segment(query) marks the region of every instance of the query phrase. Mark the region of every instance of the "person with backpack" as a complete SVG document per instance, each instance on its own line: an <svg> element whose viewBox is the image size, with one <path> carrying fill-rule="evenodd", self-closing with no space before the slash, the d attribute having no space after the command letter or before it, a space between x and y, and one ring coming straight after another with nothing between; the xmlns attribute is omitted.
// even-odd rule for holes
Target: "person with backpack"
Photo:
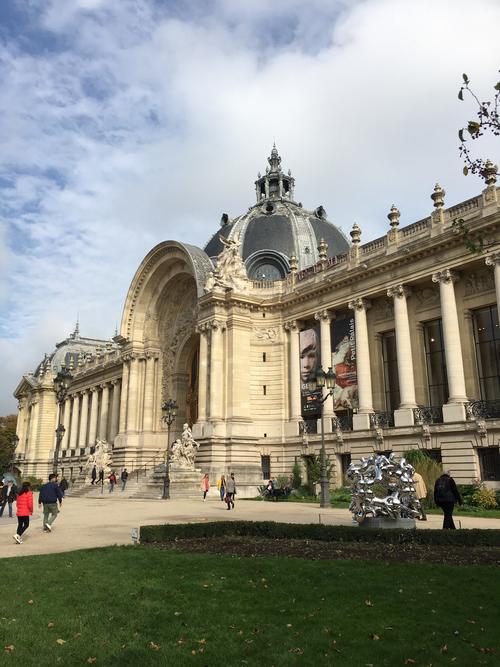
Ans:
<svg viewBox="0 0 500 667"><path fill-rule="evenodd" d="M125 467L121 474L121 478L122 486L121 491L124 492L125 490L128 479L129 474L126 468Z"/></svg>
<svg viewBox="0 0 500 667"><path fill-rule="evenodd" d="M13 539L19 544L24 543L21 537L27 529L29 525L30 517L33 513L33 495L30 482L22 482L22 487L17 497L17 503L16 514L18 521L18 525L17 532L13 535Z"/></svg>
<svg viewBox="0 0 500 667"><path fill-rule="evenodd" d="M114 471L112 471L108 478L110 487L109 488L109 493L113 493L114 491L114 486L116 485L117 481L116 475L115 475Z"/></svg>
<svg viewBox="0 0 500 667"><path fill-rule="evenodd" d="M462 504L462 499L458 490L455 482L451 476L451 472L447 470L436 480L434 488L434 498L436 505L442 509L444 514L443 529L456 529L453 519L453 514L455 503Z"/></svg>

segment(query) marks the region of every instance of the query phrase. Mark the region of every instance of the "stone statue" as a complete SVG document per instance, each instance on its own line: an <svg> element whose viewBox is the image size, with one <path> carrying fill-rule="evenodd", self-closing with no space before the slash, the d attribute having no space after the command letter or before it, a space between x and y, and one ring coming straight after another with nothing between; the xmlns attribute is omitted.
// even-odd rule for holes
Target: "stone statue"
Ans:
<svg viewBox="0 0 500 667"><path fill-rule="evenodd" d="M238 291L245 291L248 287L249 283L245 266L239 252L241 244L240 240L228 239L219 234L219 238L224 247L217 259L217 269L216 274L212 277L216 284L224 287L234 289ZM207 282L211 280L210 275Z"/></svg>
<svg viewBox="0 0 500 667"><path fill-rule="evenodd" d="M360 463L354 463L349 466L347 473L347 478L351 484L352 501L349 508L358 523L362 523L368 514L374 517L387 517L394 520L401 518L408 518L413 519L422 517L422 510L414 488L413 481L414 468L403 457L400 461L391 453L388 457L384 455L373 455L367 458L362 458ZM379 493L381 489L385 491L385 495ZM374 484L376 491L371 490Z"/></svg>
<svg viewBox="0 0 500 667"><path fill-rule="evenodd" d="M104 471L104 477L108 476L111 472L112 459L109 453L109 445L106 440L97 440L94 450L94 453L89 455L84 469L85 479L87 483L91 481L91 473L94 466L95 466L98 473L102 470Z"/></svg>
<svg viewBox="0 0 500 667"><path fill-rule="evenodd" d="M186 469L194 470L194 461L199 445L194 439L189 425L186 422L183 426L183 431L180 439L176 439L172 446L170 461L170 466Z"/></svg>

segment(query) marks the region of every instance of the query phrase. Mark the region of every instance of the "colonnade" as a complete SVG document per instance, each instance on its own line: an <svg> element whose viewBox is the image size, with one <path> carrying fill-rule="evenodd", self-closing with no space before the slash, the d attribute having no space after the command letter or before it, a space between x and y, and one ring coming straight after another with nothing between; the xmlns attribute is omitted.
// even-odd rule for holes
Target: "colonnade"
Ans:
<svg viewBox="0 0 500 667"><path fill-rule="evenodd" d="M439 285L442 324L449 395L447 404L443 406L443 418L445 422L465 420L465 404L468 400L466 392L464 369L454 285L459 278L458 274L449 268L433 273L431 281ZM416 406L416 400L410 326L408 315L407 300L411 295L411 287L401 283L387 288L387 295L393 299L400 400L399 409L395 411L395 426L413 425L413 410ZM355 327L356 355L359 406L353 418L354 430L370 427L369 415L374 411L373 405L371 367L368 339L367 312L371 305L369 299L357 298L348 303L348 308L354 311ZM301 419L301 400L299 354L299 343L300 323L295 320L285 322L284 327L289 336L290 420ZM333 310L322 310L313 315L321 324L321 359L325 372L331 364L330 322L336 316ZM485 258L486 264L494 268L496 296L500 313L500 253L492 253ZM325 404L325 417L331 408Z"/></svg>
<svg viewBox="0 0 500 667"><path fill-rule="evenodd" d="M199 353L198 408L198 421L202 422L210 420L215 421L221 420L225 417L224 402L224 368L223 364L224 356L224 342L223 335L226 329L226 323L216 318L198 325L197 330L200 336Z"/></svg>
<svg viewBox="0 0 500 667"><path fill-rule="evenodd" d="M124 433L133 433L141 431L152 432L160 430L161 404L160 367L160 354L158 350L148 351L139 353L132 352L125 355L123 359L122 388L121 397L119 403L117 401L117 413L119 417L119 422L117 426L117 432Z"/></svg>
<svg viewBox="0 0 500 667"><path fill-rule="evenodd" d="M118 431L119 424L120 394L121 382L118 378L68 395L65 400L62 410L62 422L65 430L61 446L63 450L74 450L94 445L98 439L112 443Z"/></svg>

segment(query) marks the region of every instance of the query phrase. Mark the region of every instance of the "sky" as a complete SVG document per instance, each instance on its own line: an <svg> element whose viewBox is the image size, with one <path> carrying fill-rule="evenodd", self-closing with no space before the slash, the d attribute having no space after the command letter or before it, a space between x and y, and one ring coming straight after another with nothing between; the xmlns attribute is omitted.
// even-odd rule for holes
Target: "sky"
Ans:
<svg viewBox="0 0 500 667"><path fill-rule="evenodd" d="M498 34L500 3L496 0L307 0L43 0L0 0L0 415L16 411L13 392L22 377L73 330L78 317L82 336L111 338L120 319L129 284L143 258L155 244L170 238L202 247L217 229L223 212L234 218L254 203L254 179L263 170L275 141L285 170L291 169L296 181L296 198L309 210L323 204L329 219L348 233L356 221L365 243L388 232L387 213L394 202L400 210L402 227L427 216L433 207L430 195L437 180L445 188L448 207L478 194L485 185L475 176L463 177L456 132L475 114L472 102L456 99L464 71L481 99L492 99L500 64ZM486 139L476 147L478 154L499 161L500 142Z"/></svg>

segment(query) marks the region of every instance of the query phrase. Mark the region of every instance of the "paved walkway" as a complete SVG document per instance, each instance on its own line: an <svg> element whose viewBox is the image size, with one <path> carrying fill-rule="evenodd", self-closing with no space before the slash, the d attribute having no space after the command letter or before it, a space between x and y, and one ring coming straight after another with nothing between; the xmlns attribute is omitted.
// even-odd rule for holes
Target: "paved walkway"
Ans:
<svg viewBox="0 0 500 667"><path fill-rule="evenodd" d="M319 505L281 502L237 501L235 510L228 512L225 504L215 499L199 500L144 500L120 498L107 498L105 493L102 497L66 497L62 509L55 522L52 533L44 533L42 529L42 514L36 508L22 545L16 544L12 537L17 527L17 519L3 516L0 520L0 557L53 553L118 544L131 544L131 530L141 525L165 523L178 523L223 520L267 520L294 523L319 523L341 525L351 525L351 516L347 509L320 509ZM462 528L500 528L500 519L485 519L460 517L455 519L456 523L460 522ZM432 515L427 522L417 522L418 529L437 528L442 527L442 516Z"/></svg>

